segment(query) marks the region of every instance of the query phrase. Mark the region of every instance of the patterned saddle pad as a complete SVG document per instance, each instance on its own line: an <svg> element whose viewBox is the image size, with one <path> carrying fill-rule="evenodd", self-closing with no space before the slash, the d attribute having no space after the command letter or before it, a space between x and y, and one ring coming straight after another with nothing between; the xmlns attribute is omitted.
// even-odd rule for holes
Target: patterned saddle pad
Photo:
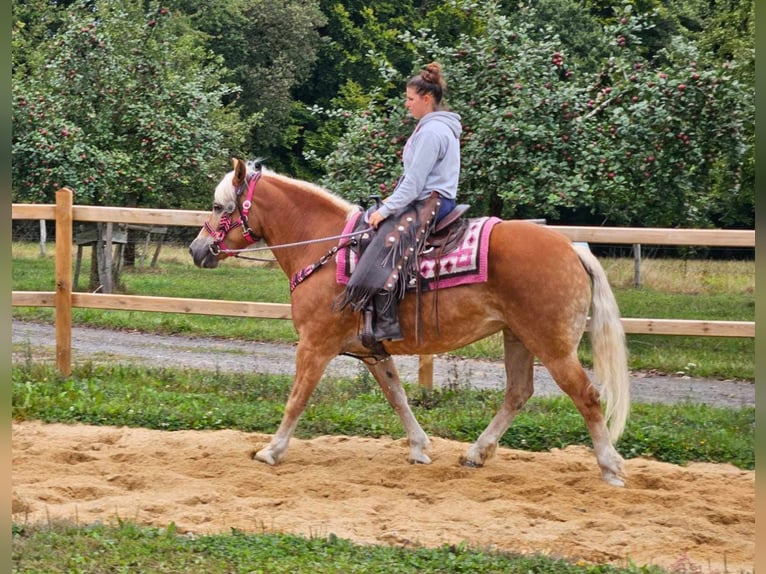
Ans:
<svg viewBox="0 0 766 574"><path fill-rule="evenodd" d="M495 217L470 218L463 234L456 248L439 256L439 249L427 250L420 256L421 289L426 291L482 282L487 281L487 265L489 238L492 228L502 220ZM347 284L359 258L359 254L353 249L340 249L336 256L336 279L339 284ZM359 213L349 220L343 232L345 234L352 232L363 213ZM415 288L414 277L410 282L410 287Z"/></svg>

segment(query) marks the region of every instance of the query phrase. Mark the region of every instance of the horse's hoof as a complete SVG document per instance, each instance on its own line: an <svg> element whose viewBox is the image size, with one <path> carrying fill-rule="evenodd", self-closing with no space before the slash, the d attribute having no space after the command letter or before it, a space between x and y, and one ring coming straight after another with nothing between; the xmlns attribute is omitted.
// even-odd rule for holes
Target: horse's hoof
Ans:
<svg viewBox="0 0 766 574"><path fill-rule="evenodd" d="M272 466L277 463L277 459L270 453L268 448L266 448L253 454L252 459L265 463Z"/></svg>
<svg viewBox="0 0 766 574"><path fill-rule="evenodd" d="M602 475L603 479L609 484L613 486L620 487L624 487L625 483L623 479L616 475L610 472L611 473L606 473Z"/></svg>
<svg viewBox="0 0 766 574"><path fill-rule="evenodd" d="M474 460L465 456L460 456L459 461L460 465L471 468L479 468L483 467L483 463Z"/></svg>
<svg viewBox="0 0 766 574"><path fill-rule="evenodd" d="M410 456L409 461L410 464L422 464L426 465L431 464L432 461L428 455L422 453L417 456Z"/></svg>

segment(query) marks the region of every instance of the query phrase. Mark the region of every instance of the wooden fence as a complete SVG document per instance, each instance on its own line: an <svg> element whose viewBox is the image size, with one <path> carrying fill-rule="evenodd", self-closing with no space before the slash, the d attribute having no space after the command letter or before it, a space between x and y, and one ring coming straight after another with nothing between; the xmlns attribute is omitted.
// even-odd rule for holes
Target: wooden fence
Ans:
<svg viewBox="0 0 766 574"><path fill-rule="evenodd" d="M72 292L73 221L148 225L201 227L209 212L200 211L84 206L73 205L73 192L66 187L56 192L56 205L12 204L12 219L56 220L55 263L55 292L12 291L12 305L55 307L56 356L58 370L67 377L71 372L71 349L72 307L234 316L256 318L291 319L291 305L252 302L85 293ZM557 230L577 242L620 244L686 245L751 248L755 246L755 230L722 230L588 227L557 226ZM755 322L622 318L625 333L733 337L755 337ZM430 387L433 374L432 356L420 356L420 384Z"/></svg>

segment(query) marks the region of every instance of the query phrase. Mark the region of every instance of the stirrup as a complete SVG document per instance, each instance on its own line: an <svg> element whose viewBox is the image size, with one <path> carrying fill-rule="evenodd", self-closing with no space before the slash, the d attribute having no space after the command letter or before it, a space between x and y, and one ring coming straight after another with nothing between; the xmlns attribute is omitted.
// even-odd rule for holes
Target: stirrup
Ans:
<svg viewBox="0 0 766 574"><path fill-rule="evenodd" d="M404 339L404 337L399 326L398 321L395 325L395 329L391 329L384 332L378 324L373 330L374 339L377 341L389 341L393 342L400 341Z"/></svg>
<svg viewBox="0 0 766 574"><path fill-rule="evenodd" d="M380 361L390 357L390 354L386 351L381 342L376 339L373 333L373 329L372 325L373 321L373 311L372 307L362 310L363 322L362 331L360 334L360 338L362 345L371 351L373 357Z"/></svg>

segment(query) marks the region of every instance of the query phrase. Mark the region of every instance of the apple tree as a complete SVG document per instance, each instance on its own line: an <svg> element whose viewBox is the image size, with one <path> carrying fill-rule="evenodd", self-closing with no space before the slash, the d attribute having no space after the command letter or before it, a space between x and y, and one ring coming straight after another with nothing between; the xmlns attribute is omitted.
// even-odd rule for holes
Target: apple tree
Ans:
<svg viewBox="0 0 766 574"><path fill-rule="evenodd" d="M29 59L12 78L14 129L12 143L13 201L51 203L55 191L64 185L74 189L76 203L157 207L185 207L209 201L211 185L208 173L220 174L229 155L228 146L238 147L241 138L237 114L222 105L223 96L235 89L220 83L221 63L201 48L182 18L155 2L77 2L68 7L61 27L38 47L39 57Z"/></svg>
<svg viewBox="0 0 766 574"><path fill-rule="evenodd" d="M478 23L453 46L443 46L426 31L401 37L414 48L414 71L432 59L442 62L449 85L448 105L463 117L462 166L459 200L474 205L474 212L509 217L544 218L594 224L652 226L707 226L715 223L721 190L747 204L754 185L740 167L748 152L753 114L752 87L738 82L730 62L718 63L686 40L676 38L658 54L649 56L640 41L652 24L651 19L634 13L626 3L620 17L603 27L599 52L604 55L597 71L581 71L570 59L558 36L539 24L533 8L522 6L514 15L502 15L496 3L457 2ZM347 116L347 130L335 152L327 158L327 184L350 197L362 198L372 192L390 193L401 169L398 158L405 140L415 125L404 113L401 97L382 101L372 98L363 112L336 110L336 115ZM395 73L381 60L380 68L390 75Z"/></svg>

